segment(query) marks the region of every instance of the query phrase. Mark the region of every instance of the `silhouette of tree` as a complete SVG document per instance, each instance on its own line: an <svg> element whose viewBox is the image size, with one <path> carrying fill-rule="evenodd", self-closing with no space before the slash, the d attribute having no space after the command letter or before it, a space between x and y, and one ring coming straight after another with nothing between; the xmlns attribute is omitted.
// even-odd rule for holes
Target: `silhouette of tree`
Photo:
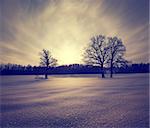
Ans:
<svg viewBox="0 0 150 128"><path fill-rule="evenodd" d="M114 68L119 66L120 67L127 64L128 61L123 58L126 51L126 50L125 46L124 46L122 41L116 37L109 37L108 40L108 46L109 56L108 61L110 68L110 75L111 79L113 75L113 70Z"/></svg>
<svg viewBox="0 0 150 128"><path fill-rule="evenodd" d="M57 64L57 60L53 58L50 52L50 51L43 49L41 53L40 51L40 57L41 55L40 60L40 65L46 67L45 75L45 79L48 79L48 73L47 73L49 66L56 66Z"/></svg>
<svg viewBox="0 0 150 128"><path fill-rule="evenodd" d="M83 56L84 56L84 62L87 64L93 65L97 65L101 67L101 71L102 77L103 78L105 77L104 72L104 66L107 62L108 58L108 49L106 40L105 36L99 35L94 37L93 38L92 36L91 41L88 47L87 47Z"/></svg>

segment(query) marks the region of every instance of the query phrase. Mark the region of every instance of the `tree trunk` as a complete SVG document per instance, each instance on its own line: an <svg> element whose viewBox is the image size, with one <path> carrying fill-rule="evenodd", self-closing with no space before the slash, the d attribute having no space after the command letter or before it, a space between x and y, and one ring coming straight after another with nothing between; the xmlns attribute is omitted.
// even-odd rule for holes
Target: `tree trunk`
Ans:
<svg viewBox="0 0 150 128"><path fill-rule="evenodd" d="M46 79L48 79L48 72L47 74L48 71L48 67L46 67L45 78Z"/></svg>
<svg viewBox="0 0 150 128"><path fill-rule="evenodd" d="M102 73L102 78L105 78L103 65L101 66L102 72L101 75Z"/></svg>
<svg viewBox="0 0 150 128"><path fill-rule="evenodd" d="M102 72L102 78L105 78L104 72Z"/></svg>
<svg viewBox="0 0 150 128"><path fill-rule="evenodd" d="M45 79L48 79L48 74L46 73L45 75Z"/></svg>

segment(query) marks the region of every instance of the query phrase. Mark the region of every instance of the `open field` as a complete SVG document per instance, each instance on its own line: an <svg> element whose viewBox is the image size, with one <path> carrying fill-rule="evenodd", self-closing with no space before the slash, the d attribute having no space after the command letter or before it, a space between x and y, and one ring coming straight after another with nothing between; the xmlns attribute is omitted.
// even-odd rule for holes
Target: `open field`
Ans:
<svg viewBox="0 0 150 128"><path fill-rule="evenodd" d="M117 75L112 79L108 78L104 79L98 77L98 75L71 75L49 76L49 80L39 79L35 79L35 76L1 76L1 123L2 127L7 128L35 128L39 127L44 128L106 128L113 128L111 127L120 128L146 128L150 125L148 124L149 120L149 91L148 74L128 74L123 75Z"/></svg>

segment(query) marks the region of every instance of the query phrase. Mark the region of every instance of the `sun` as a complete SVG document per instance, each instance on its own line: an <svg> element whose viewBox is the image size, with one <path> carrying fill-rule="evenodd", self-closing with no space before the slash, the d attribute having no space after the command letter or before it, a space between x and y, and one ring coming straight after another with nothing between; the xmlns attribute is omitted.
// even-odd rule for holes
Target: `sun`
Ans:
<svg viewBox="0 0 150 128"><path fill-rule="evenodd" d="M59 54L59 59L60 57L59 64L64 64L62 65L68 64L66 65L70 64L73 64L80 61L82 59L76 55L80 54L78 52L78 50L75 46L71 45L66 45L62 47L60 51L61 51Z"/></svg>

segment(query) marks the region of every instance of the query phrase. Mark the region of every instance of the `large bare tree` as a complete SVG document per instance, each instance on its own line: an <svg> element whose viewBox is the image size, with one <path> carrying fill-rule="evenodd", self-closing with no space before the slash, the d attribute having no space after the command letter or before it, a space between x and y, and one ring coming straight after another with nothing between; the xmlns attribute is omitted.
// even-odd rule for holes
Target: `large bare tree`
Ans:
<svg viewBox="0 0 150 128"><path fill-rule="evenodd" d="M57 64L57 60L53 58L50 52L50 51L43 49L41 53L40 51L40 65L44 66L46 68L45 75L45 79L48 79L48 72L47 74L49 66L56 66Z"/></svg>
<svg viewBox="0 0 150 128"><path fill-rule="evenodd" d="M89 45L86 49L84 55L84 62L86 62L86 64L95 65L96 65L100 66L101 70L102 78L104 78L105 77L104 72L104 66L107 62L108 58L108 49L106 40L105 36L101 35L97 35L99 36L92 37L91 40L90 44Z"/></svg>
<svg viewBox="0 0 150 128"><path fill-rule="evenodd" d="M124 55L126 51L126 49L124 45L123 44L122 40L117 38L118 37L108 37L108 44L109 56L108 60L110 68L110 77L114 76L113 75L113 70L114 68L119 66L126 65L128 61L124 59Z"/></svg>

